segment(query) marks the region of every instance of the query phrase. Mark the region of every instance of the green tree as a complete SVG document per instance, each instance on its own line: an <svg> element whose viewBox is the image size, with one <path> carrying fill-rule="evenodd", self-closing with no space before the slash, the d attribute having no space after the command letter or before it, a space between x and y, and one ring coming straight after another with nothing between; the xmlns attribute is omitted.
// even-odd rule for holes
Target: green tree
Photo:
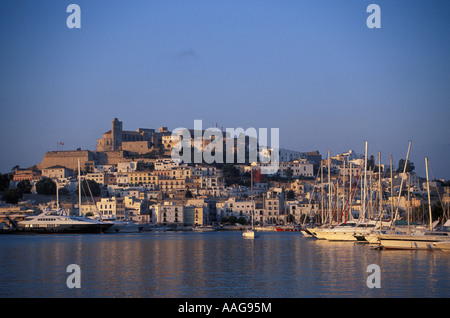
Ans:
<svg viewBox="0 0 450 318"><path fill-rule="evenodd" d="M188 189L187 189L185 193L185 197L188 198L193 198L192 192Z"/></svg>
<svg viewBox="0 0 450 318"><path fill-rule="evenodd" d="M368 171L373 169L375 166L375 159L373 155L371 155L367 161L367 169Z"/></svg>
<svg viewBox="0 0 450 318"><path fill-rule="evenodd" d="M58 191L60 196L68 196L69 194L69 192L67 188L63 187L64 188L59 188Z"/></svg>
<svg viewBox="0 0 450 318"><path fill-rule="evenodd" d="M17 185L17 186L23 193L27 193L27 194L31 193L32 186L30 181L28 180L21 180Z"/></svg>
<svg viewBox="0 0 450 318"><path fill-rule="evenodd" d="M230 215L232 216L228 216L222 217L222 222L225 223L235 224L237 221L237 220L236 216Z"/></svg>
<svg viewBox="0 0 450 318"><path fill-rule="evenodd" d="M295 217L291 214L290 213L287 217L287 223L293 223L295 221Z"/></svg>
<svg viewBox="0 0 450 318"><path fill-rule="evenodd" d="M9 188L10 179L8 174L0 174L0 191L4 191Z"/></svg>
<svg viewBox="0 0 450 318"><path fill-rule="evenodd" d="M295 199L295 192L293 190L289 190L286 195L287 199Z"/></svg>
<svg viewBox="0 0 450 318"><path fill-rule="evenodd" d="M36 182L36 191L38 194L51 195L56 195L56 184L49 178L44 178Z"/></svg>
<svg viewBox="0 0 450 318"><path fill-rule="evenodd" d="M236 183L240 184L241 182L241 178L239 169L238 169L232 164L224 164L222 168L223 175L224 179L226 185L229 186Z"/></svg>
<svg viewBox="0 0 450 318"><path fill-rule="evenodd" d="M2 198L6 203L15 204L17 204L19 200L20 199L24 196L23 195L22 191L18 188L14 187L16 188L10 188L7 190L5 192Z"/></svg>
<svg viewBox="0 0 450 318"><path fill-rule="evenodd" d="M84 180L80 183L82 184L81 190L81 194L84 196L90 196L91 192L93 197L97 197L101 195L101 188L99 184L93 180Z"/></svg>
<svg viewBox="0 0 450 318"><path fill-rule="evenodd" d="M439 219L442 219L443 215L443 211L442 206L440 201L437 202L431 206L432 216L433 221L435 221Z"/></svg>
<svg viewBox="0 0 450 318"><path fill-rule="evenodd" d="M293 170L289 167L286 171L286 177L290 180L292 178L293 174Z"/></svg>
<svg viewBox="0 0 450 318"><path fill-rule="evenodd" d="M241 216L237 219L237 223L241 224L242 225L246 224L247 222L245 217Z"/></svg>
<svg viewBox="0 0 450 318"><path fill-rule="evenodd" d="M398 167L396 171L398 173L403 173L404 168L405 164L405 160L404 159L400 159L398 165ZM413 163L408 160L407 164L406 165L406 172L413 172L415 169L414 163Z"/></svg>

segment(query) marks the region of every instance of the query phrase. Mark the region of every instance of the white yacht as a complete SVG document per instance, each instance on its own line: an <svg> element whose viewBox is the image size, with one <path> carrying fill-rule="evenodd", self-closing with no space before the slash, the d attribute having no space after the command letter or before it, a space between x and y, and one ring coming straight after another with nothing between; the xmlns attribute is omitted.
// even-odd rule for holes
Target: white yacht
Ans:
<svg viewBox="0 0 450 318"><path fill-rule="evenodd" d="M193 226L192 229L193 231L198 232L208 232L217 231L217 227L212 226L208 225L204 225L200 226Z"/></svg>
<svg viewBox="0 0 450 318"><path fill-rule="evenodd" d="M99 220L106 223L111 225L107 230L105 233L138 233L143 231L144 229L144 224L134 223L136 222L130 221L121 221L114 218L105 218L103 217Z"/></svg>
<svg viewBox="0 0 450 318"><path fill-rule="evenodd" d="M106 231L112 224L111 224L82 217L77 217L69 216L64 210L60 209L58 210L45 210L40 214L32 216L26 217L25 220L18 222L18 231L37 233L102 233Z"/></svg>
<svg viewBox="0 0 450 318"><path fill-rule="evenodd" d="M435 242L434 241L433 246L441 250L446 252L450 252L450 239L449 241L445 241Z"/></svg>
<svg viewBox="0 0 450 318"><path fill-rule="evenodd" d="M423 234L381 234L378 238L381 245L384 249L398 249L421 250L431 250L436 244L443 243L450 243L450 237L448 232L429 231Z"/></svg>
<svg viewBox="0 0 450 318"><path fill-rule="evenodd" d="M345 222L333 227L323 228L317 228L309 231L318 239L323 239L331 241L357 241L361 237L363 237L363 233L367 232L371 229L375 227L375 223L363 223L352 221L348 221L350 222Z"/></svg>

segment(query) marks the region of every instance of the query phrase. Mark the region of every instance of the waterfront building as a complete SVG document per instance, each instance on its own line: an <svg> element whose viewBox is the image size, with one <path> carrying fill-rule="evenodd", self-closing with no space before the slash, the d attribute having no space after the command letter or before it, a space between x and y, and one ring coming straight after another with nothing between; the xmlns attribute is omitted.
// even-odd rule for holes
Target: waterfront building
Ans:
<svg viewBox="0 0 450 318"><path fill-rule="evenodd" d="M269 190L266 194L263 201L264 217L264 223L277 223L283 220L285 204L285 194L283 188L274 188Z"/></svg>
<svg viewBox="0 0 450 318"><path fill-rule="evenodd" d="M208 216L206 210L203 206L188 205L184 205L183 208L184 224L187 225L201 226L208 225Z"/></svg>
<svg viewBox="0 0 450 318"><path fill-rule="evenodd" d="M299 223L303 221L304 216L308 216L308 217L312 218L320 213L319 204L316 202L310 202L306 200L288 200L286 203L287 214L293 217L293 223Z"/></svg>
<svg viewBox="0 0 450 318"><path fill-rule="evenodd" d="M140 191L138 191L138 193L131 194L124 197L125 214L128 220L140 222L141 220L140 216L148 214L148 212L144 203L144 200L139 198Z"/></svg>
<svg viewBox="0 0 450 318"><path fill-rule="evenodd" d="M218 218L221 219L226 218L231 216L235 216L236 218L243 217L248 221L251 217L254 208L252 200L240 200L232 197L224 201L216 203L216 209Z"/></svg>
<svg viewBox="0 0 450 318"><path fill-rule="evenodd" d="M112 197L110 198L101 198L99 202L96 203L97 209L100 214L105 218L111 218L119 220L125 220L126 218L124 198L120 197Z"/></svg>
<svg viewBox="0 0 450 318"><path fill-rule="evenodd" d="M172 201L170 202L167 201L162 204L157 204L152 206L152 210L156 217L156 223L164 225L183 225L184 223L183 208L183 204L177 203Z"/></svg>
<svg viewBox="0 0 450 318"><path fill-rule="evenodd" d="M96 216L98 215L98 211L96 203L92 202L86 202L81 204L81 209L79 209L79 215L82 216Z"/></svg>

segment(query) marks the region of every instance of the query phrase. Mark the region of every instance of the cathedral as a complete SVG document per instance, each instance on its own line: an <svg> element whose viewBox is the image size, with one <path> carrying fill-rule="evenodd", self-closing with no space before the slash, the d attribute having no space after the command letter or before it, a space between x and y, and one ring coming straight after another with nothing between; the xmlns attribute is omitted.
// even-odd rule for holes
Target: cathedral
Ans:
<svg viewBox="0 0 450 318"><path fill-rule="evenodd" d="M103 134L103 138L98 139L97 146L97 151L112 151L119 150L128 151L140 154L147 153L156 148L161 144L163 135L170 135L166 127L160 127L158 132L153 129L140 128L135 131L124 131L123 128L122 122L115 117L111 123L111 129Z"/></svg>

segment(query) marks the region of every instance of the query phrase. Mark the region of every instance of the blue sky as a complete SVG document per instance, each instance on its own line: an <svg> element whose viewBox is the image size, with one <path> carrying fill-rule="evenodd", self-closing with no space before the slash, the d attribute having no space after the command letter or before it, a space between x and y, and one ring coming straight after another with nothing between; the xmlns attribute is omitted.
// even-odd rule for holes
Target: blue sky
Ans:
<svg viewBox="0 0 450 318"><path fill-rule="evenodd" d="M277 1L254 0L134 1L42 1L3 0L0 15L0 128L1 140L0 173L8 172L16 164L26 167L39 163L46 151L56 150L58 142L65 142L64 150L79 148L95 150L97 140L109 127L114 116L122 120L125 130L166 126L171 130L180 127L192 128L195 119L201 119L205 128L217 125L226 128L280 128L280 147L300 151L319 150L325 157L328 149L334 154L352 149L363 154L365 141L369 141L369 154L376 155L380 150L384 164L393 155L395 166L406 154L409 140L413 140L410 158L419 174L424 176L424 157L428 155L435 178L450 179L448 161L450 150L448 118L450 113L450 1L317 0ZM70 29L66 27L67 5L77 3L81 9L81 29ZM381 7L381 29L368 29L366 7L373 2Z"/></svg>

